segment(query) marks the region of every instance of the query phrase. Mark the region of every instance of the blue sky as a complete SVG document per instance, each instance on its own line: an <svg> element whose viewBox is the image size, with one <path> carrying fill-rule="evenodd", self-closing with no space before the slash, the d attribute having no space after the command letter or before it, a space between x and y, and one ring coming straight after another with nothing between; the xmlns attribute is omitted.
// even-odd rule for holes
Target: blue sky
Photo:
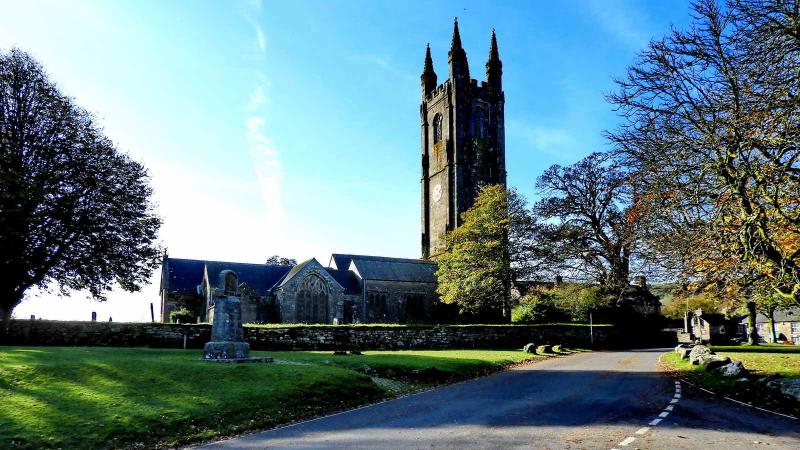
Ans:
<svg viewBox="0 0 800 450"><path fill-rule="evenodd" d="M419 141L420 76L426 43L430 42L435 69L441 82L446 76L453 17L457 15L473 78L483 79L491 30L495 27L504 71L508 182L533 198L535 177L552 164L570 164L590 152L607 148L601 131L613 127L618 118L603 97L649 39L665 35L671 25L684 28L689 19L687 1L672 0L539 1L535 2L257 1L0 1L0 50L16 46L36 56L63 91L96 115L108 135L123 150L149 167L160 214L165 219L160 238L173 257L260 262L275 253L303 260L314 256L326 265L331 251L406 257L419 257ZM149 320L149 302L158 303L158 279L135 295L114 291L107 303L98 304L77 293L67 300L42 292L32 293L14 315L62 319L88 319L91 311L118 321Z"/></svg>

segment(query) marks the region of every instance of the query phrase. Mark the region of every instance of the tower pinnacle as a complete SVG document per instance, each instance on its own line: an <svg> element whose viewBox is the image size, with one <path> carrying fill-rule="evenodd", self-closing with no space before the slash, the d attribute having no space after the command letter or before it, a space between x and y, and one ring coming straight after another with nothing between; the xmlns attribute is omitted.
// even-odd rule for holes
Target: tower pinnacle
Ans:
<svg viewBox="0 0 800 450"><path fill-rule="evenodd" d="M496 37L494 28L492 31L489 55L489 58L486 64L487 82L496 89L501 90L502 88L502 63L499 57L499 54Z"/></svg>
<svg viewBox="0 0 800 450"><path fill-rule="evenodd" d="M454 19L454 29L451 44L451 48L448 54L450 66L450 78L456 80L461 80L468 83L470 78L469 73L469 69L466 54L462 47L457 18Z"/></svg>
<svg viewBox="0 0 800 450"><path fill-rule="evenodd" d="M457 16L454 19L454 29L452 38L451 43L451 52L458 49L462 49L462 47L460 35L458 25Z"/></svg>
<svg viewBox="0 0 800 450"><path fill-rule="evenodd" d="M423 98L436 88L437 84L437 76L434 70L430 50L430 45L428 44L426 48L426 52L423 72L421 76L421 81L423 94Z"/></svg>

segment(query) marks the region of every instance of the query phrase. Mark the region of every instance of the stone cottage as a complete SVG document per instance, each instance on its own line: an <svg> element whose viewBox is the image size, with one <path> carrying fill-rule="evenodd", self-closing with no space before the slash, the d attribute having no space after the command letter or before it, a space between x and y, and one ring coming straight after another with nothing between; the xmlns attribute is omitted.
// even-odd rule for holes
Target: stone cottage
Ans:
<svg viewBox="0 0 800 450"><path fill-rule="evenodd" d="M342 254L333 254L326 268L313 258L293 266L265 264L252 264L172 258L165 256L162 263L160 294L161 300L161 320L167 322L172 311L185 307L201 322L207 322L213 305L213 290L219 273L224 270L232 270L238 275L243 323L402 323L431 321L438 302L436 291L436 264L425 260Z"/></svg>
<svg viewBox="0 0 800 450"><path fill-rule="evenodd" d="M773 315L774 321L775 341L778 342L800 345L800 308L787 308L789 309L776 310ZM758 313L756 319L757 334L758 332L760 342L773 342L773 337L769 325L769 320L765 315ZM746 336L747 331L747 317L744 317L741 322L740 328Z"/></svg>
<svg viewBox="0 0 800 450"><path fill-rule="evenodd" d="M697 341L698 340L706 344L724 344L734 342L741 337L738 325L739 317L727 317L723 314L715 313L707 313L699 309L690 314L688 319L691 333L691 341Z"/></svg>

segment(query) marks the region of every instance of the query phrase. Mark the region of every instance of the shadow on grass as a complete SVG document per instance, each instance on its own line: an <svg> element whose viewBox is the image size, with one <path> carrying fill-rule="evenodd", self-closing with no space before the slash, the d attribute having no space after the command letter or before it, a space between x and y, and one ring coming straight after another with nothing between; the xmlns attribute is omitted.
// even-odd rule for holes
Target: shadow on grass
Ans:
<svg viewBox="0 0 800 450"><path fill-rule="evenodd" d="M225 365L200 361L198 351L132 349L107 349L53 348L38 354L24 349L0 349L0 376L9 386L0 406L0 441L16 448L113 448L126 447L139 443L145 446L169 445L257 428L263 428L349 407L386 396L366 375L340 368L316 366L302 367L267 364Z"/></svg>
<svg viewBox="0 0 800 450"><path fill-rule="evenodd" d="M457 448L459 443L466 447L473 446L471 439L481 436L483 445L530 447L560 429L569 428L568 433L591 436L603 426L609 425L636 429L655 417L672 399L675 390L673 380L649 364L621 364L605 359L598 365L617 369L601 370L587 364L571 370L560 369L560 365L533 365L464 383L449 386L313 421L212 444L205 448L317 448L323 446L342 448ZM800 433L794 421L750 410L743 410L732 403L714 402L685 398L681 404L680 427L703 430L729 429L741 433L766 434L800 440ZM626 353L624 360L632 360L631 353Z"/></svg>
<svg viewBox="0 0 800 450"><path fill-rule="evenodd" d="M334 356L329 352L271 352L274 357L308 364L301 365L265 364L228 365L202 362L198 351L115 348L0 348L0 378L5 381L8 393L0 404L0 442L21 448L113 448L135 446L174 446L189 442L264 428L372 402L388 395L357 369L365 365L383 370L408 371L434 369L454 377L485 373L523 360L545 358L516 350L462 351L367 352L363 355ZM494 410L503 420L491 426L506 427L570 426L587 427L609 423L632 423L663 404L662 396L669 396L670 382L657 371L556 370L558 366L537 369L536 365L414 396L415 400L397 400L365 409L377 414L356 412L334 417L350 417L355 421L331 425L331 430L394 428L408 427L410 432L417 426L449 428L456 411L466 425L479 424ZM417 425L389 420L403 416L417 419ZM632 398L639 403L624 403Z"/></svg>

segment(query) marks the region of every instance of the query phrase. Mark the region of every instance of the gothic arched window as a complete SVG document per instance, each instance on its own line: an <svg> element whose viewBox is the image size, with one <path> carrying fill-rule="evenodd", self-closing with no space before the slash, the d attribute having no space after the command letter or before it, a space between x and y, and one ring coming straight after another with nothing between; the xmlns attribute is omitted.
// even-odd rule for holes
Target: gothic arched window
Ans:
<svg viewBox="0 0 800 450"><path fill-rule="evenodd" d="M442 140L442 118L441 114L437 114L434 118L433 125L433 143L436 144Z"/></svg>
<svg viewBox="0 0 800 450"><path fill-rule="evenodd" d="M480 108L475 108L473 115L473 136L480 138L485 138L485 125L483 115L483 110Z"/></svg>
<svg viewBox="0 0 800 450"><path fill-rule="evenodd" d="M327 283L317 275L311 275L305 279L296 295L296 308L297 322L306 323L328 323L328 294Z"/></svg>

